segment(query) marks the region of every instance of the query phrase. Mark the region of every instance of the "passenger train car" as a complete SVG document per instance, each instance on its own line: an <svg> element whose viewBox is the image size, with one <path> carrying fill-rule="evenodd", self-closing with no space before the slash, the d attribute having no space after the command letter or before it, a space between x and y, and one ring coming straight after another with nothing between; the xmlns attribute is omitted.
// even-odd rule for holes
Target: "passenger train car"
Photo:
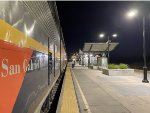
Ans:
<svg viewBox="0 0 150 113"><path fill-rule="evenodd" d="M57 10L55 2L37 1L0 1L0 113L37 113L44 112L43 107L49 96L52 95L52 91L61 75L61 73L65 70L66 64L66 57L65 46L62 32L61 27L59 21Z"/></svg>

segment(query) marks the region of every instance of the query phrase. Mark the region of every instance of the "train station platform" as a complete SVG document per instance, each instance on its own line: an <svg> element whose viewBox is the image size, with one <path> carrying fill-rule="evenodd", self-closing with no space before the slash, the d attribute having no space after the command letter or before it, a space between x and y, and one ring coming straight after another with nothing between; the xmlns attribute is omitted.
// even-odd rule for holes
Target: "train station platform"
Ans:
<svg viewBox="0 0 150 113"><path fill-rule="evenodd" d="M71 70L71 74L73 79L73 83L77 101L78 103L79 112L82 113L150 113L150 84L148 83L142 83L142 72L138 71L135 72L133 76L109 76L102 74L102 72L98 70L89 69L85 67L82 67L78 66L74 68L70 68ZM73 96L72 95L69 91L67 97ZM148 76L150 76L150 73L148 73ZM64 112L67 113L72 113L70 112Z"/></svg>

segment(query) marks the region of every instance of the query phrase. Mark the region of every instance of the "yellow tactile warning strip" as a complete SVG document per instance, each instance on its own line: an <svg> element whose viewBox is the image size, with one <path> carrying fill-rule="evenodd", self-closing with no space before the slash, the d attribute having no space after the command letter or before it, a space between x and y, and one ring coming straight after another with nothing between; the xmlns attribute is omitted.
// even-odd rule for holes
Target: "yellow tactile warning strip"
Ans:
<svg viewBox="0 0 150 113"><path fill-rule="evenodd" d="M63 91L61 104L60 113L79 113L79 110L76 96L73 82L72 78L71 73L70 67L67 67L66 72L64 83L64 91Z"/></svg>

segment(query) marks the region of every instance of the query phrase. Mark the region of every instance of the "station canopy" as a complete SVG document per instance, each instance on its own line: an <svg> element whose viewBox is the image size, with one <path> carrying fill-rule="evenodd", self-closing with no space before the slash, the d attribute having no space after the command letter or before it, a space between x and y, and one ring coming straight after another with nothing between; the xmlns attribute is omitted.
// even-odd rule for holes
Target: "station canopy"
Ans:
<svg viewBox="0 0 150 113"><path fill-rule="evenodd" d="M108 51L108 43L107 42L105 43L84 43L83 53L84 52L103 52ZM109 51L110 51L114 50L119 43L109 43Z"/></svg>

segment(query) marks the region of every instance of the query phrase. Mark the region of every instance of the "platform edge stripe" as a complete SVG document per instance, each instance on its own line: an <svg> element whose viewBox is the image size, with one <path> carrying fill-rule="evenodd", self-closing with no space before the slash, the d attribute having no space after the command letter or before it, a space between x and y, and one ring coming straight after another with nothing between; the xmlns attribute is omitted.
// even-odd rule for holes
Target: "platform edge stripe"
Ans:
<svg viewBox="0 0 150 113"><path fill-rule="evenodd" d="M64 87L63 91L62 100L61 104L60 113L79 113L79 111L77 99L75 92L74 84L73 83L73 79L72 79L70 67L67 67L65 75L66 76L64 82Z"/></svg>
<svg viewBox="0 0 150 113"><path fill-rule="evenodd" d="M78 88L80 93L85 106L85 110L87 110L87 113L92 113L89 106L87 101L82 90L76 77L73 71L71 69L72 75L73 76Z"/></svg>

